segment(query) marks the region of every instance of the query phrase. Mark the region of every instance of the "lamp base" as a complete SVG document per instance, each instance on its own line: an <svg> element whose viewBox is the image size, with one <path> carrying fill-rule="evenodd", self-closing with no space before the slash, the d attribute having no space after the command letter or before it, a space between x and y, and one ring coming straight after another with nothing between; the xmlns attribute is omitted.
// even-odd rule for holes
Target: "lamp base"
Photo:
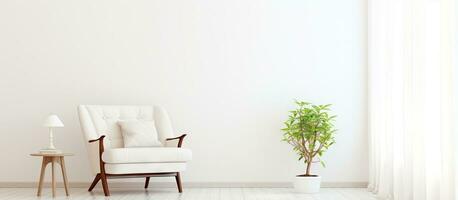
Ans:
<svg viewBox="0 0 458 200"><path fill-rule="evenodd" d="M42 149L41 148L40 153L45 154L58 154L62 153L62 151L57 149Z"/></svg>

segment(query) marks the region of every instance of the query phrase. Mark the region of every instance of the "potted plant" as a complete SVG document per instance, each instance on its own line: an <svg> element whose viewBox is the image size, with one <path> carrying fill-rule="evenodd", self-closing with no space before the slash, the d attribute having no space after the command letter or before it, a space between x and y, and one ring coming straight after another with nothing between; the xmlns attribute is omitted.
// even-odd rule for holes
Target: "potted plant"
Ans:
<svg viewBox="0 0 458 200"><path fill-rule="evenodd" d="M286 127L281 130L284 131L283 140L292 145L294 150L298 155L300 160L304 162L306 166L305 174L297 175L294 182L295 191L306 193L314 193L319 192L321 181L321 177L311 173L311 167L313 163L320 162L324 168L324 163L320 158L327 149L335 142L334 137L335 131L333 123L335 116L329 114L331 104L325 105L313 105L313 104L301 101L296 101L297 107L296 109L291 111L288 120L284 123Z"/></svg>

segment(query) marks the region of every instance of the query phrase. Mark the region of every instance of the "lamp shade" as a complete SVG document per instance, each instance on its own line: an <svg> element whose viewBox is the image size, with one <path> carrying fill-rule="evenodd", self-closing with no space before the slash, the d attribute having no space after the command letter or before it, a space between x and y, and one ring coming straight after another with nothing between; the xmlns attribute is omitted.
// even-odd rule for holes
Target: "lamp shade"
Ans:
<svg viewBox="0 0 458 200"><path fill-rule="evenodd" d="M64 127L64 125L57 115L51 114L53 115L49 115L46 119L43 124L44 127Z"/></svg>

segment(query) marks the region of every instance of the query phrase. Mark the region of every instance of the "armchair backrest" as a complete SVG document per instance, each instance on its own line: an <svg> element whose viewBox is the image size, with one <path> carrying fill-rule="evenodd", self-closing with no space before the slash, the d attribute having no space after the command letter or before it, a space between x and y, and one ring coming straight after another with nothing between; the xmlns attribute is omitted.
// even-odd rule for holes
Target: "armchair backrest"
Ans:
<svg viewBox="0 0 458 200"><path fill-rule="evenodd" d="M103 135L106 135L105 142L105 148L120 148L124 147L123 139L120 128L117 124L118 121L123 120L153 120L158 133L158 139L164 144L166 138L174 137L173 130L167 112L162 107L156 106L126 106L104 105L80 105L78 108L81 126L86 141L96 139Z"/></svg>
<svg viewBox="0 0 458 200"><path fill-rule="evenodd" d="M88 144L89 139L90 140L98 139L100 136L105 135L104 144L105 149L114 148L123 148L124 144L120 129L117 122L121 120L153 120L157 131L159 141L163 144L165 144L165 138L171 138L175 136L167 113L162 107L156 106L129 106L121 105L123 106L113 105L81 105L77 107L81 126L87 146L90 160L94 173L98 173L98 155L97 144Z"/></svg>

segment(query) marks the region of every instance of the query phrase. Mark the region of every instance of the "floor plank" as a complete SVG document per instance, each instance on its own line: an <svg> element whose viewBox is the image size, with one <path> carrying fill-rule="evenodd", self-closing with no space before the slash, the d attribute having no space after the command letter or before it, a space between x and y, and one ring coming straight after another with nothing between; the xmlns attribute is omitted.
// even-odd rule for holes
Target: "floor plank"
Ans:
<svg viewBox="0 0 458 200"><path fill-rule="evenodd" d="M92 193L83 188L71 188L71 192L70 197L66 197L63 188L58 188L57 194L57 198L52 198L51 190L48 188L44 188L41 197L36 197L36 188L0 188L0 199L5 200L81 200L89 199L92 200L375 200L376 198L364 188L325 188L321 189L320 193L314 194L303 194L294 192L292 188L185 188L185 191L181 194L176 191L176 188L151 188L146 190L142 189L120 188L115 188L111 189L111 196L109 198L105 198L101 189L97 187Z"/></svg>

